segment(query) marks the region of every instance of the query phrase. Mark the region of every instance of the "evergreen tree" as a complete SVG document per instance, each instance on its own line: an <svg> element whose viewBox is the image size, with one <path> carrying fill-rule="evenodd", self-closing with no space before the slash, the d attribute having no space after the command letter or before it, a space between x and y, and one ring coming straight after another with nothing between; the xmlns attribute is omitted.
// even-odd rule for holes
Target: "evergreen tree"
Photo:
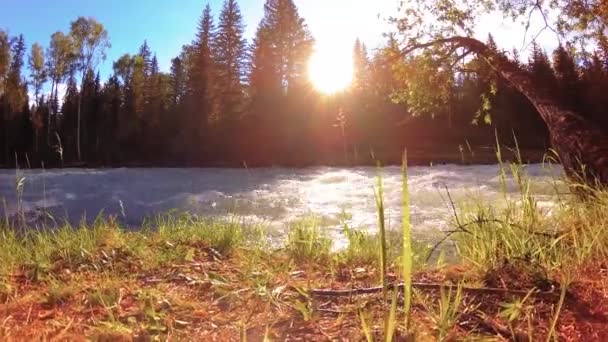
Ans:
<svg viewBox="0 0 608 342"><path fill-rule="evenodd" d="M9 35L0 28L0 127L3 137L0 142L1 146L0 147L2 151L2 159L4 163L8 163L8 133L9 129L8 125L9 119L8 121L9 112L8 114L7 93L7 80L9 71L11 56L11 43Z"/></svg>
<svg viewBox="0 0 608 342"><path fill-rule="evenodd" d="M588 116L592 120L603 128L605 132L608 132L608 116L605 109L608 108L608 98L605 90L608 86L608 68L601 58L601 50L595 52L590 59L584 61L582 68L581 83L583 106L583 110Z"/></svg>
<svg viewBox="0 0 608 342"><path fill-rule="evenodd" d="M530 54L528 65L528 69L532 72L533 76L539 84L544 84L548 85L555 84L557 80L546 52L542 50L540 46L535 42L532 45L531 56Z"/></svg>
<svg viewBox="0 0 608 342"><path fill-rule="evenodd" d="M264 119L275 115L270 115L273 109L280 107L278 103L283 95L281 83L275 69L272 44L269 35L269 31L260 24L256 33L251 49L252 56L249 67L249 87L248 92L251 99L251 112L259 118L264 117Z"/></svg>
<svg viewBox="0 0 608 342"><path fill-rule="evenodd" d="M59 133L62 144L64 160L78 160L78 157L76 149L76 133L74 129L77 123L79 95L77 82L75 76L75 72L72 68L69 73L66 89L61 108L61 119L59 123Z"/></svg>
<svg viewBox="0 0 608 342"><path fill-rule="evenodd" d="M307 64L312 52L314 41L311 34L306 25L304 19L300 17L296 7L292 0L268 0L265 7L265 16L262 22L270 31L276 60L279 61L279 76L284 87L287 87L287 93L290 87L296 88L303 83L307 82L306 73Z"/></svg>
<svg viewBox="0 0 608 342"><path fill-rule="evenodd" d="M144 81L143 90L144 106L147 110L150 103L152 101L151 94L153 83L151 79L152 69L152 62L153 56L149 46L146 39L140 47L137 56L141 56L143 63L143 71Z"/></svg>
<svg viewBox="0 0 608 342"><path fill-rule="evenodd" d="M208 126L209 118L213 109L213 95L212 91L214 63L212 53L212 46L214 38L214 28L213 18L209 4L207 4L199 21L197 35L192 45L193 61L188 80L188 87L189 99L188 107L189 111L188 116L190 131L191 146L197 151L199 150L194 147L204 143L204 138L208 131Z"/></svg>
<svg viewBox="0 0 608 342"><path fill-rule="evenodd" d="M170 73L171 81L171 106L173 111L177 111L181 106L186 95L186 79L187 79L184 66L182 60L179 56L171 60L171 69Z"/></svg>
<svg viewBox="0 0 608 342"><path fill-rule="evenodd" d="M5 135L6 139L5 152L5 160L10 161L12 152L16 152L22 143L31 143L26 140L25 136L21 136L20 131L22 131L23 125L19 114L23 113L25 108L29 113L27 93L27 85L25 81L22 77L22 69L24 65L24 59L26 48L24 37L21 34L12 45L11 52L11 60L6 81L4 98L5 124Z"/></svg>
<svg viewBox="0 0 608 342"><path fill-rule="evenodd" d="M217 111L218 119L223 123L224 128L233 127L236 121L242 113L242 108L244 101L243 83L246 72L246 42L243 36L244 28L243 20L239 6L236 0L225 0L220 16L212 47L217 79L215 92L222 95L217 102Z"/></svg>
<svg viewBox="0 0 608 342"><path fill-rule="evenodd" d="M100 153L104 156L99 159L106 163L112 163L121 159L121 152L119 140L119 122L121 109L123 101L121 85L117 75L113 75L108 80L103 87L102 94L101 112L103 113L103 118L102 123L99 128L100 145L102 146Z"/></svg>
<svg viewBox="0 0 608 342"><path fill-rule="evenodd" d="M557 80L557 84L559 95L563 103L573 109L581 106L580 93L580 81L572 49L571 47L566 47L560 45L553 53L553 64Z"/></svg>
<svg viewBox="0 0 608 342"><path fill-rule="evenodd" d="M152 66L152 57L153 59L152 53L146 39L143 43L140 47L139 50L138 55L142 57L144 64L144 71L146 75L150 75L151 70Z"/></svg>
<svg viewBox="0 0 608 342"><path fill-rule="evenodd" d="M12 47L11 55L12 57L7 78L6 91L6 96L9 112L16 113L20 111L27 102L26 99L27 91L23 91L23 87L26 83L22 78L22 69L24 65L24 59L26 48L25 41L23 35L20 35L16 40Z"/></svg>
<svg viewBox="0 0 608 342"><path fill-rule="evenodd" d="M354 45L353 54L353 87L361 90L366 89L369 81L369 63L370 63L367 49L364 43L363 43L357 38Z"/></svg>
<svg viewBox="0 0 608 342"><path fill-rule="evenodd" d="M89 157L97 152L98 142L97 130L100 113L98 111L100 104L100 99L99 99L101 88L99 74L96 75L91 69L86 74L80 94L82 101L83 112L88 114L82 117L83 134L82 139L83 160L87 161L91 160L95 160L95 157Z"/></svg>
<svg viewBox="0 0 608 342"><path fill-rule="evenodd" d="M264 7L264 16L258 26L252 49L252 59L250 65L250 82L251 110L257 119L256 123L260 128L274 126L275 130L269 130L264 134L266 142L265 148L272 154L284 154L285 150L300 150L307 145L306 138L309 132L310 116L314 103L308 96L311 89L307 73L308 62L312 53L314 41L303 18L299 14L297 8L292 0L267 0ZM304 153L296 153L302 157Z"/></svg>

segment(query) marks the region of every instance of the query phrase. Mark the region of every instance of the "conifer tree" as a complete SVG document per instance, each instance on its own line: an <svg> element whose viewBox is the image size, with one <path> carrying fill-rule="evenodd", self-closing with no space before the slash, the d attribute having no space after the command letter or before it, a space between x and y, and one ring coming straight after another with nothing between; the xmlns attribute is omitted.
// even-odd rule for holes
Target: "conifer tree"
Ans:
<svg viewBox="0 0 608 342"><path fill-rule="evenodd" d="M553 66L557 80L557 84L559 95L564 105L574 109L580 107L580 81L573 54L572 47L568 46L564 47L561 43L553 53Z"/></svg>
<svg viewBox="0 0 608 342"><path fill-rule="evenodd" d="M262 68L272 69L263 72L268 73L274 78L275 87L280 89L286 94L309 82L306 76L307 64L311 55L314 42L312 36L305 23L304 19L300 17L297 8L292 0L266 0L264 16L258 28L256 39L259 51L255 64Z"/></svg>
<svg viewBox="0 0 608 342"><path fill-rule="evenodd" d="M9 35L0 28L0 127L3 137L0 142L3 146L0 146L2 150L2 160L6 163L8 159L8 107L6 103L7 81L11 56L11 44Z"/></svg>
<svg viewBox="0 0 608 342"><path fill-rule="evenodd" d="M25 38L21 35L12 43L11 56L11 61L6 81L4 98L5 124L5 137L6 141L5 150L5 160L10 161L14 151L15 154L25 144L31 143L30 137L23 134L23 128L25 123L24 119L29 120L29 113L27 93L27 83L22 77L22 69L24 65L24 58L26 51ZM13 164L18 161L14 160Z"/></svg>
<svg viewBox="0 0 608 342"><path fill-rule="evenodd" d="M209 118L213 109L213 99L212 86L214 78L214 62L212 54L212 44L214 44L214 25L211 7L207 4L199 21L197 34L192 46L193 59L189 77L188 76L189 110L189 121L191 144L195 146L202 144L208 132L208 126Z"/></svg>
<svg viewBox="0 0 608 342"><path fill-rule="evenodd" d="M353 87L362 90L366 88L369 81L369 65L370 63L367 48L364 43L361 42L359 38L357 38L354 45L353 52Z"/></svg>
<svg viewBox="0 0 608 342"><path fill-rule="evenodd" d="M182 102L186 95L186 80L185 69L181 57L177 57L171 60L171 69L170 73L171 81L171 106L174 111L178 110L182 104Z"/></svg>
<svg viewBox="0 0 608 342"><path fill-rule="evenodd" d="M243 36L244 32L244 27L242 15L238 3L234 0L225 0L220 16L213 43L213 53L217 79L215 93L222 94L217 103L217 112L218 118L223 124L225 128L232 127L242 113L244 101L244 93L243 85L246 72L246 41Z"/></svg>

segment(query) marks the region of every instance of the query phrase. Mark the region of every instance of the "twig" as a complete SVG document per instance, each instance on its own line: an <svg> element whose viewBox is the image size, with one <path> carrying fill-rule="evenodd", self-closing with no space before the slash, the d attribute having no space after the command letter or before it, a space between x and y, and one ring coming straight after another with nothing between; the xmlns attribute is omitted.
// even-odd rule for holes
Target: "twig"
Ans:
<svg viewBox="0 0 608 342"><path fill-rule="evenodd" d="M463 225L463 224L458 223L458 219L456 218L458 225L455 230L447 231L445 236L434 245L429 252L425 262L428 262L437 249L447 240L453 235L459 233L464 233L471 234L471 232L465 228L475 224L479 224L498 223L508 225L512 227L517 228L529 234L546 237L546 238L557 239L560 235L541 232L530 232L524 227L518 224L514 223L507 222L497 219L477 219L467 223Z"/></svg>
<svg viewBox="0 0 608 342"><path fill-rule="evenodd" d="M428 263L432 256L439 247L447 240L453 235L457 233L461 233L465 231L459 230L454 230L453 231L449 231L446 235L433 246L429 252L425 262Z"/></svg>
<svg viewBox="0 0 608 342"><path fill-rule="evenodd" d="M496 219L478 219L467 223L456 228L460 229L469 226L476 224L480 224L497 223L508 225L514 228L517 228L529 234L551 238L555 239L559 237L559 235L542 232L534 232L529 231L524 227L516 223L506 222L502 220ZM462 231L469 233L468 229Z"/></svg>
<svg viewBox="0 0 608 342"><path fill-rule="evenodd" d="M346 297L356 295L375 294L383 291L383 286L378 287L364 288L359 288L348 290L314 289L309 292L312 297ZM530 290L523 290L496 288L484 288L462 287L462 291L467 292L481 294L519 295L525 296L529 294ZM412 288L424 290L438 290L442 288L454 288L457 286L450 284L426 283L412 283ZM537 292L533 292L535 296L554 300L558 299L560 294L550 291L539 291ZM402 283L389 285L389 289L396 289L400 291L404 291L404 284Z"/></svg>
<svg viewBox="0 0 608 342"><path fill-rule="evenodd" d="M445 183L444 185L445 189L448 197L449 203L453 212L454 216L455 219L457 224L460 228L464 227L460 222L457 210L448 187ZM468 232L467 230L461 229L462 230L466 232Z"/></svg>

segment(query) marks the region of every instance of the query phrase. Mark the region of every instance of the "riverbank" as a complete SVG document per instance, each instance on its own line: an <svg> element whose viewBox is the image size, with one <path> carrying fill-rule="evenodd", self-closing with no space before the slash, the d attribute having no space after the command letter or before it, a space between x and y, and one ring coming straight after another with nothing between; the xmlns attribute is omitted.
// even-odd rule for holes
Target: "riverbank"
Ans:
<svg viewBox="0 0 608 342"><path fill-rule="evenodd" d="M456 208L450 241L458 251L456 262L448 264L438 248L426 262L432 246L413 245L412 303L407 326L402 302L407 297L382 292L378 259L381 243L379 237L344 228L349 244L341 251L332 251L332 243L317 220L309 219L293 224L282 246L271 245L263 228L231 222L215 222L191 216L162 217L140 232L123 231L113 219L99 220L92 227L60 227L51 232L37 230L23 231L14 227L2 227L0 258L0 339L9 341L34 339L120 341L160 339L187 340L381 340L393 330L397 340L455 340L479 338L529 340L544 340L552 336L562 340L608 340L608 199L608 193L600 193L593 202L583 202L571 197L560 198L550 213L537 207L532 196L523 191L520 199L506 202L504 207L480 202L476 207ZM386 278L390 284L401 283L401 233L395 230L386 237Z"/></svg>
<svg viewBox="0 0 608 342"><path fill-rule="evenodd" d="M269 155L262 158L244 158L234 161L200 161L158 160L154 162L133 161L83 162L68 162L62 163L59 159L42 161L24 157L18 164L20 168L29 169L94 168L198 168L264 168L271 167L302 168L322 166L339 167L377 166L379 161L384 166L400 166L403 150L393 150L389 151L370 151L357 153L349 152L346 157L343 153L339 154L331 153L321 153L305 158L296 153L279 160ZM423 166L447 164L466 165L482 165L495 164L497 160L495 148L490 146L484 147L472 147L465 144L447 149L440 147L420 148L408 149L408 162L410 166ZM502 157L504 161L531 163L540 163L546 160L548 151L540 149L522 149L516 150L502 149ZM0 169L14 169L17 164L7 165L0 164Z"/></svg>

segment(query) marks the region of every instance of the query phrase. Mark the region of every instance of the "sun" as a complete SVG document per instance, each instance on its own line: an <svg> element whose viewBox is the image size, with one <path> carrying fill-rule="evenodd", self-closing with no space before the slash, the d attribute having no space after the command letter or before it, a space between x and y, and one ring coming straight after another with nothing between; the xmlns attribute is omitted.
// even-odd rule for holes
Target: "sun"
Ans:
<svg viewBox="0 0 608 342"><path fill-rule="evenodd" d="M328 94L333 94L341 91L350 86L353 78L353 65L352 56L348 49L342 49L327 47L321 47L316 49L309 62L308 69L309 78L315 88L319 91Z"/></svg>

